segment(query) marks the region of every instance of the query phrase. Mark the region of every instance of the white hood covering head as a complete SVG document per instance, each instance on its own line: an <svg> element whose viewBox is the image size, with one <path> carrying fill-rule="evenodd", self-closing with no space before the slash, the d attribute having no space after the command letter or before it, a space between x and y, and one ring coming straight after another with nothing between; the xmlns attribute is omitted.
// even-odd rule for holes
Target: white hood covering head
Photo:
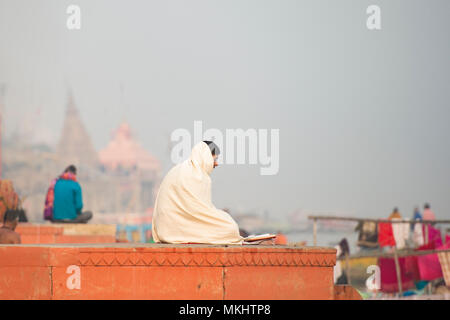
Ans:
<svg viewBox="0 0 450 320"><path fill-rule="evenodd" d="M239 233L239 229L237 224L228 213L218 209L212 204L211 195L211 181L210 174L214 167L214 160L207 144L201 141L192 150L190 158L171 169L161 183L156 200L152 224L152 234L155 242L170 243L195 243L218 244L242 244L243 240Z"/></svg>

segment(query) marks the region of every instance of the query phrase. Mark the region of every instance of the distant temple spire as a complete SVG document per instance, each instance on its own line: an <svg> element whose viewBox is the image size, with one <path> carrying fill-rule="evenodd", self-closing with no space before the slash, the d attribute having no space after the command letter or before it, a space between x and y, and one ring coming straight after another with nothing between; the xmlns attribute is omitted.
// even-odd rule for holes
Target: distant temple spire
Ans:
<svg viewBox="0 0 450 320"><path fill-rule="evenodd" d="M94 166L98 165L98 158L90 137L85 128L75 104L73 94L69 91L66 113L61 137L57 147L57 153L61 159L69 163L77 165Z"/></svg>

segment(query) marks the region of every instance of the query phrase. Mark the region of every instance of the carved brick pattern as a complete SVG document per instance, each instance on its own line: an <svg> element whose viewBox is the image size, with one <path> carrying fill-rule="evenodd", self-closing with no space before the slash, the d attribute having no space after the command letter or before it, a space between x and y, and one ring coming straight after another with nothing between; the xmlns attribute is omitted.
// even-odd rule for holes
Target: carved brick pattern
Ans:
<svg viewBox="0 0 450 320"><path fill-rule="evenodd" d="M283 252L187 252L117 252L81 251L79 255L79 265L84 266L141 266L202 267L241 266L281 266L294 267L303 266L326 267L333 267L336 262L335 255L327 253Z"/></svg>

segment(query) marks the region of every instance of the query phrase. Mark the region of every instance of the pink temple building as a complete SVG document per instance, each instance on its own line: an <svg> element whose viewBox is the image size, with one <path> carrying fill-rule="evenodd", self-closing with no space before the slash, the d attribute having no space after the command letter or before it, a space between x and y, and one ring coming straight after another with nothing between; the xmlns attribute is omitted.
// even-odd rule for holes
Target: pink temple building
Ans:
<svg viewBox="0 0 450 320"><path fill-rule="evenodd" d="M99 152L99 159L104 168L109 171L126 170L135 170L157 175L161 167L159 161L143 148L134 138L128 123L124 122L120 126L114 133L113 138L105 148Z"/></svg>
<svg viewBox="0 0 450 320"><path fill-rule="evenodd" d="M112 197L115 203L115 212L126 213L149 212L153 206L161 169L161 164L156 158L143 148L140 144L134 137L131 129L128 123L124 122L114 132L112 138L108 145L98 153L99 161L102 168L109 175L114 176L118 187L115 193Z"/></svg>

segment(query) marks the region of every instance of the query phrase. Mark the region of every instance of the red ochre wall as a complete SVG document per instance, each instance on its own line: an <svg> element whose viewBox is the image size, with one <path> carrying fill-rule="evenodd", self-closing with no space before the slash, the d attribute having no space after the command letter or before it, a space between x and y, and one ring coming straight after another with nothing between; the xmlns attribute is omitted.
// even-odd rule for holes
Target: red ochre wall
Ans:
<svg viewBox="0 0 450 320"><path fill-rule="evenodd" d="M333 270L336 260L336 250L331 248L310 247L238 246L170 245L152 244L136 245L124 244L109 245L0 245L0 299L202 299L206 300L239 299L335 299L337 295L333 283ZM348 294L343 295L344 290L339 290L341 299L347 297L354 298L350 287ZM74 287L76 278L80 280L80 288ZM70 268L79 269L79 274L74 273Z"/></svg>

